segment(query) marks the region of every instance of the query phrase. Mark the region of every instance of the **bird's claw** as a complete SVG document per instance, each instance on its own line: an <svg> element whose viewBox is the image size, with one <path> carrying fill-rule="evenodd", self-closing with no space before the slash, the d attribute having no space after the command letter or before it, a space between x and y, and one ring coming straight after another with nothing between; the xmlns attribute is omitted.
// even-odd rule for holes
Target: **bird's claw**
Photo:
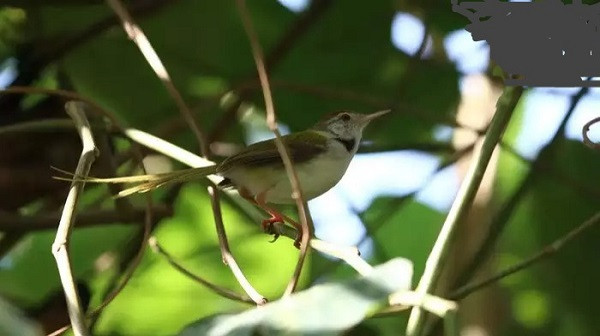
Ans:
<svg viewBox="0 0 600 336"><path fill-rule="evenodd" d="M276 223L284 223L283 219L282 218L278 216L272 215L272 217L268 219L263 220L262 223L262 228L265 233L269 234L274 236L270 243L274 243L279 237L280 235L278 231L274 225Z"/></svg>
<svg viewBox="0 0 600 336"><path fill-rule="evenodd" d="M276 223L284 223L284 219L282 217L275 215L271 215L271 217L262 221L262 228L265 233L269 234L274 236L270 243L274 243L279 238L280 234L277 229L274 225ZM299 249L300 249L302 237L302 234L299 232L294 242L294 246Z"/></svg>
<svg viewBox="0 0 600 336"><path fill-rule="evenodd" d="M269 241L269 243L273 243L277 241L280 236L280 234L276 233L268 233L273 235L273 239Z"/></svg>

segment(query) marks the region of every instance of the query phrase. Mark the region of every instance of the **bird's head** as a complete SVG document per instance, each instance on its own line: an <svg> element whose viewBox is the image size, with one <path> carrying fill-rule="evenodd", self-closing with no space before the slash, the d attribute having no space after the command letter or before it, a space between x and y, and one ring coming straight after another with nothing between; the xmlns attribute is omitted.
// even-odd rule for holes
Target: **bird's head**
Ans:
<svg viewBox="0 0 600 336"><path fill-rule="evenodd" d="M385 110L369 114L363 114L347 111L339 111L325 116L320 122L316 124L314 128L318 130L328 132L334 138L338 138L344 140L350 140L354 139L357 143L360 140L363 130L372 120L391 111L389 110Z"/></svg>

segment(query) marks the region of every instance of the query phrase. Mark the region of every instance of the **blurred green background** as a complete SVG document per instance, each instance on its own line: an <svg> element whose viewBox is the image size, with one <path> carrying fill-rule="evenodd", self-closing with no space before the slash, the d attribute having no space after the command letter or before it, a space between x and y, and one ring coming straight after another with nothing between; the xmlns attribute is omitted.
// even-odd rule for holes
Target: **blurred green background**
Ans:
<svg viewBox="0 0 600 336"><path fill-rule="evenodd" d="M296 1L254 0L247 5L266 56L278 119L285 131L304 130L330 111L349 109L366 113L390 107L394 113L368 127L364 135L365 143L341 184L310 204L319 239L358 246L372 266L400 256L413 261L415 285L471 156L470 145L487 125L502 87L485 42L474 42L463 28L469 22L451 11L450 2L405 0L373 1ZM465 270L493 224L502 229L498 241L490 243L491 257L475 276L484 278L533 254L595 213L599 199L600 160L597 153L581 144L580 128L597 113L598 93L595 89L528 89L518 105L468 220L463 225L441 286L445 295L464 283ZM74 90L115 113L123 124L150 132L196 153L199 147L171 98L103 1L8 1L0 11L0 84ZM270 136L264 123L264 105L249 45L234 1L166 0L134 0L127 3L188 103L209 141L213 158L220 160L245 144ZM50 165L73 171L81 150L78 137L70 130L51 130L0 134L0 294L11 308L0 306L1 314L27 316L25 324L49 333L68 322L56 266L50 252L55 224L43 219L59 210L66 194L65 184L50 180ZM556 255L459 301L461 326L466 335L599 335L600 270L596 266L600 229L592 228ZM249 306L223 298L177 272L160 256L148 250L129 284L93 324L93 335L173 335L194 321L216 314L237 312ZM222 263L209 200L204 183L192 183L152 193L155 204L163 205L151 232L166 250L191 271L225 287L242 292L228 268ZM74 229L71 246L75 274L88 307L96 307L119 279L139 244L142 215L123 223L114 220ZM223 216L232 250L247 277L260 293L273 300L281 295L293 271L298 253L288 238L269 244L270 237L261 232L258 221L226 197L222 198ZM53 96L0 95L0 127L64 116L63 101ZM356 273L345 264L311 252L302 274L301 289L323 282L354 277ZM103 152L92 173L104 176L133 172L127 142L106 136ZM144 209L144 196L135 196L122 203L113 202L106 187L90 186L82 199L81 214L104 210L109 213ZM409 312L365 320L347 334L403 335ZM16 323L5 327L7 334L22 334Z"/></svg>

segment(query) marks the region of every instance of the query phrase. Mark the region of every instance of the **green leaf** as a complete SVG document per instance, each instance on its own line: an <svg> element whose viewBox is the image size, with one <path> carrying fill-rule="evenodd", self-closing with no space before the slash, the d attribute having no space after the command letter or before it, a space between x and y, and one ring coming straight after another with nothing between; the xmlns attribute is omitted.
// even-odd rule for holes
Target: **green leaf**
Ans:
<svg viewBox="0 0 600 336"><path fill-rule="evenodd" d="M41 328L25 317L21 312L4 300L0 298L0 334L7 336L34 336L43 335Z"/></svg>
<svg viewBox="0 0 600 336"><path fill-rule="evenodd" d="M406 259L396 258L383 265L376 267L373 273L366 277L361 277L350 281L329 283L316 285L307 290L269 304L237 314L221 315L210 317L199 321L189 326L181 332L179 336L206 335L252 335L256 332L269 335L282 334L303 334L336 335L353 326L387 304L387 296L396 291L410 289L412 274L412 263Z"/></svg>

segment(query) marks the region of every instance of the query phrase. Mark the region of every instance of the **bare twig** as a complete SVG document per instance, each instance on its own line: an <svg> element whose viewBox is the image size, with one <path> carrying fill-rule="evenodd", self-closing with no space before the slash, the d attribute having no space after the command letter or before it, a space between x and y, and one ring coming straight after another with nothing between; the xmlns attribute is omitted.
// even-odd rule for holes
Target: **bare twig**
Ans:
<svg viewBox="0 0 600 336"><path fill-rule="evenodd" d="M60 216L60 212L53 212L33 215L31 216L20 216L5 212L0 211L0 231L7 232L24 232L51 229L56 228L56 224L59 220ZM90 210L77 214L76 228L99 225L109 223L124 223L137 224L143 221L147 208L135 208L127 212L122 212L114 210ZM159 204L152 207L157 220L167 217L172 215L172 208Z"/></svg>
<svg viewBox="0 0 600 336"><path fill-rule="evenodd" d="M563 135L564 130L577 105L587 93L590 88L583 88L571 97L571 101L567 112L564 116L555 135L544 150L531 165L529 172L521 182L518 188L505 203L499 211L495 214L489 227L488 232L484 240L479 246L478 250L474 253L472 259L455 282L453 288L457 288L465 285L473 276L477 271L488 259L511 216L522 198L533 184L537 175L538 169L544 165L542 161L546 159L543 153L551 150Z"/></svg>
<svg viewBox="0 0 600 336"><path fill-rule="evenodd" d="M434 288L441 273L442 268L452 244L455 230L458 225L465 217L473 201L495 147L500 139L513 111L523 92L523 87L505 88L503 95L499 98L496 111L481 145L481 149L475 152L471 165L459 190L432 250L426 262L424 273L415 291L422 294L429 293ZM421 308L415 307L411 312L407 328L407 336L420 335L423 331L425 316Z"/></svg>
<svg viewBox="0 0 600 336"><path fill-rule="evenodd" d="M166 156L174 159L191 167L203 167L216 164L211 161L190 152L151 134L137 129L129 128L124 131L125 136L137 143L153 150ZM213 182L218 183L221 179L212 179Z"/></svg>
<svg viewBox="0 0 600 336"><path fill-rule="evenodd" d="M151 237L149 240L149 245L155 253L157 253L164 257L167 261L172 266L178 271L189 278L199 283L215 292L217 294L229 299L241 302L252 304L256 302L245 296L242 296L235 292L212 283L205 279L195 274L188 270L174 259L168 252L164 250L155 237Z"/></svg>
<svg viewBox="0 0 600 336"><path fill-rule="evenodd" d="M52 252L56 260L62 285L65 292L70 321L75 335L90 335L89 331L86 325L85 316L82 309L76 285L73 277L68 250L69 239L75 217L75 214L79 196L84 187L85 183L80 181L72 181L70 189L65 203L54 243L52 245ZM65 106L67 112L73 120L77 128L82 141L83 149L75 173L79 176L86 176L89 172L90 168L98 153L84 110L84 105L80 102L68 102Z"/></svg>
<svg viewBox="0 0 600 336"><path fill-rule="evenodd" d="M428 294L421 294L414 291L401 291L392 294L389 299L390 306L399 305L403 305L418 306L442 318L450 311L456 311L458 308L457 303L447 300Z"/></svg>
<svg viewBox="0 0 600 336"><path fill-rule="evenodd" d="M309 242L310 246L317 251L327 255L344 261L353 268L361 275L365 276L371 273L373 269L373 267L360 257L360 252L356 247L340 246L324 241L312 237ZM295 228L279 223L274 223L275 229L278 234L285 236L293 240L296 238L298 233Z"/></svg>
<svg viewBox="0 0 600 336"><path fill-rule="evenodd" d="M66 325L46 335L49 336L56 336L61 335L65 332L70 328L70 325Z"/></svg>
<svg viewBox="0 0 600 336"><path fill-rule="evenodd" d="M123 28L128 36L137 46L157 76L159 78L178 107L181 113L197 139L203 156L208 155L208 147L203 134L191 111L185 102L182 96L173 83L171 78L162 62L144 33L140 27L135 22L125 6L118 0L106 0L108 4L122 22Z"/></svg>
<svg viewBox="0 0 600 336"><path fill-rule="evenodd" d="M81 101L85 103L91 107L90 112L96 111L101 113L107 117L116 125L118 125L118 121L115 116L107 111L99 105L92 100L75 92L71 91L64 90L58 89L50 89L38 87L16 86L12 86L7 88L0 90L0 94L19 94L23 93L30 94L43 94L57 96L70 100L76 100Z"/></svg>
<svg viewBox="0 0 600 336"><path fill-rule="evenodd" d="M409 306L418 307L439 317L444 319L445 329L445 335L454 336L460 335L457 314L458 306L455 302L444 299L433 295L420 293L417 291L401 291L392 294L389 299L390 307L391 311L395 308L401 311L404 307Z"/></svg>
<svg viewBox="0 0 600 336"><path fill-rule="evenodd" d="M66 129L71 130L74 126L73 120L64 118L66 119L46 119L23 122L16 124L9 125L0 127L0 135L12 133L24 132L39 131L46 131L53 132L59 129Z"/></svg>
<svg viewBox="0 0 600 336"><path fill-rule="evenodd" d="M230 251L224 226L222 222L218 193L216 188L213 184L208 188L211 199L219 243L224 263L229 266L240 285L255 303L262 304L267 300L255 290L245 277L242 272ZM214 164L213 162L192 153L143 131L133 129L129 129L124 132L129 138L138 143L192 167L200 167ZM218 183L221 178L217 176L207 176L212 183Z"/></svg>
<svg viewBox="0 0 600 336"><path fill-rule="evenodd" d="M292 25L287 28L285 32L265 58L265 66L270 71L274 69L285 57L293 48L298 40L324 15L334 2L331 0L312 0L307 10L300 14ZM237 92L238 98L222 115L216 123L208 137L211 143L216 140L218 140L221 136L236 119L236 113L242 101L248 99L251 91L246 89L241 89ZM253 74L251 77L255 79L257 75Z"/></svg>
<svg viewBox="0 0 600 336"><path fill-rule="evenodd" d="M293 275L285 291L284 295L288 295L295 291L309 245L309 241L311 233L309 223L310 217L306 206L297 174L286 147L281 139L281 135L278 129L272 96L262 50L246 7L245 0L237 0L236 2L242 22L250 43L260 80L264 98L267 116L267 124L270 129L275 135L275 143L284 164L288 178L292 187L292 197L296 202L299 214L301 227L302 227L300 252L297 264Z"/></svg>
<svg viewBox="0 0 600 336"><path fill-rule="evenodd" d="M237 280L244 290L256 304L261 305L266 303L268 301L263 296L256 291L245 277L234 258L230 250L228 243L224 226L222 220L221 210L220 207L218 190L213 186L209 186L208 191L211 198L211 203L216 227L219 239L223 262L230 268Z"/></svg>
<svg viewBox="0 0 600 336"><path fill-rule="evenodd" d="M118 130L124 130L115 116L88 98L81 95L75 92L63 90L32 87L22 87L14 86L6 89L0 90L0 94L16 94L25 93L29 94L33 93L57 96L71 100L76 100L85 103L91 107L90 111L96 112L108 118ZM140 248L130 263L121 283L113 290L100 306L88 315L95 316L115 298L126 285L133 274L143 255L145 248L147 239L150 231L152 219L152 201L149 194L146 197L146 207L147 209L144 222L143 235ZM134 153L137 159L141 162L141 154L134 144ZM69 329L70 326L66 326L52 333L53 334L60 334Z"/></svg>
<svg viewBox="0 0 600 336"><path fill-rule="evenodd" d="M355 91L351 89L336 87L331 87L313 84L309 85L295 82L278 79L274 79L269 82L274 89L284 89L293 92L302 93L316 97L327 99L338 99L372 106L381 109L386 108L393 104L393 112L403 114L425 122L442 124L457 128L469 130L477 134L483 134L484 131L458 122L450 118L440 117L437 113L398 101L394 102L378 96ZM260 82L253 79L242 83L235 88L243 92L260 88Z"/></svg>
<svg viewBox="0 0 600 336"><path fill-rule="evenodd" d="M224 263L229 266L240 285L255 303L262 304L267 300L255 290L245 277L242 272L230 251L229 246L220 211L218 194L215 186L222 178L216 175L212 175L207 177L212 183L209 189L209 193L213 210L219 243ZM133 129L129 129L124 132L129 138L136 142L183 163L193 167L197 167L208 166L214 164L213 162L187 151L164 140L142 131Z"/></svg>
<svg viewBox="0 0 600 336"><path fill-rule="evenodd" d="M468 284L458 289L451 293L450 298L454 300L459 300L463 299L474 292L479 290L508 276L527 268L532 265L555 254L568 243L587 230L600 223L600 212L598 212L577 227L570 231L566 234L545 247L540 251L522 261L515 265L511 266L495 275L483 280Z"/></svg>
<svg viewBox="0 0 600 336"><path fill-rule="evenodd" d="M202 154L206 159L209 153L208 146L205 138L194 118L192 112L184 101L182 96L173 83L166 69L145 35L119 0L107 0L108 4L122 21L123 27L128 36L139 48L148 63L164 85L169 93L176 103L179 108L182 115L195 135L199 144ZM254 290L244 277L231 254L228 255L231 259L230 266L236 277L244 289L250 288ZM226 236L223 231L217 230L222 251L229 250ZM256 293L249 294L257 303L261 303L265 300ZM216 191L210 194L213 205L218 201ZM223 226L219 215L215 214L215 216L218 228ZM145 135L133 131L133 136L141 136ZM162 142L163 145L167 142Z"/></svg>
<svg viewBox="0 0 600 336"><path fill-rule="evenodd" d="M596 117L585 124L582 129L583 142L589 147L596 150L600 149L600 144L593 141L589 138L588 133L591 126L596 123L600 122L600 117Z"/></svg>

